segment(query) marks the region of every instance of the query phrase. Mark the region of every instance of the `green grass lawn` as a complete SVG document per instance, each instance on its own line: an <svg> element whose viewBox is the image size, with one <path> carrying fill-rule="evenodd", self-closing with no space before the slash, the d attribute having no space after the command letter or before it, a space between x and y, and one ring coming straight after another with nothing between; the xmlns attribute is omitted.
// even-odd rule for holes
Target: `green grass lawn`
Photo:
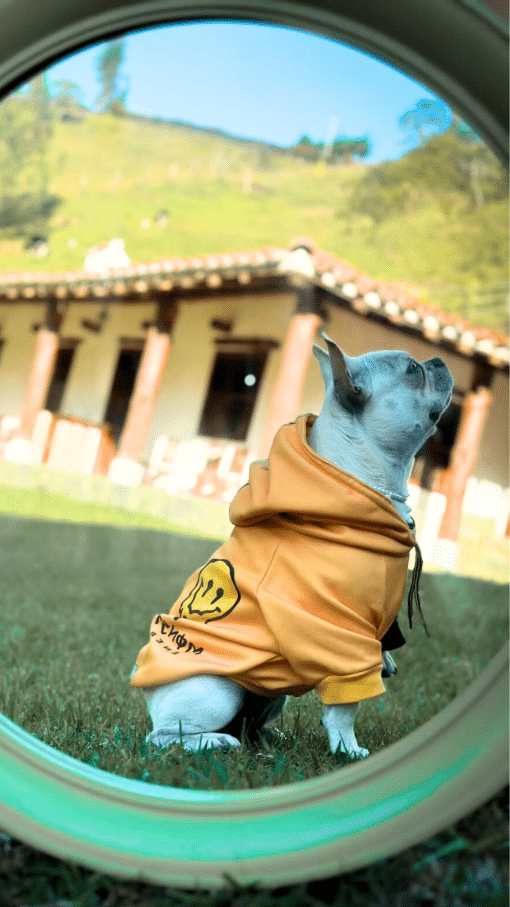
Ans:
<svg viewBox="0 0 510 907"><path fill-rule="evenodd" d="M287 783L334 770L347 759L332 756L320 722L321 704L315 691L290 702L278 724L286 737L279 748L245 746L241 753L184 755L180 747L162 752L144 742L150 725L141 693L129 686L129 675L139 648L146 643L152 614L169 609L192 570L207 560L217 544L212 540L135 527L34 520L0 517L0 594L3 605L0 623L0 651L4 669L0 678L0 711L40 739L85 762L122 775L151 782L198 788L234 789ZM501 585L440 574L422 576L422 604L431 635L429 640L418 620L414 630L406 631L406 618L400 623L409 642L397 655L399 675L387 681L387 696L364 703L358 716L358 740L375 753L428 720L461 692L489 661L507 638L507 589Z"/></svg>
<svg viewBox="0 0 510 907"><path fill-rule="evenodd" d="M122 528L149 529L170 532L177 529L166 520L150 514L102 504L70 499L42 488L20 488L0 485L0 515L24 518L74 523L82 525L102 525Z"/></svg>
<svg viewBox="0 0 510 907"><path fill-rule="evenodd" d="M180 747L162 753L144 743L149 724L142 697L127 681L134 658L146 640L151 617L157 609L168 607L192 569L208 557L216 545L212 539L197 539L170 531L168 526L148 528L122 523L122 511L77 504L42 492L25 493L25 517L0 515L0 653L4 668L0 676L0 710L31 733L85 762L129 777L178 786L223 789L258 787L295 781L337 769L347 760L329 754L326 735L319 723L320 704L315 692L291 701L280 724L285 736L280 749L243 747L241 753L184 754ZM427 907L504 907L508 902L508 791L503 791L473 814L412 849L344 876L272 890L240 887L221 893L192 893L140 883L120 881L40 853L0 832L0 902L3 907L57 907L205 907L345 907ZM411 633L401 621L408 644L396 654L400 675L387 681L387 696L365 704L359 714L358 739L374 753L435 715L481 671L507 637L507 591L503 585L429 573L422 578L423 606L432 639L428 640L419 622ZM37 505L45 520L30 518Z"/></svg>

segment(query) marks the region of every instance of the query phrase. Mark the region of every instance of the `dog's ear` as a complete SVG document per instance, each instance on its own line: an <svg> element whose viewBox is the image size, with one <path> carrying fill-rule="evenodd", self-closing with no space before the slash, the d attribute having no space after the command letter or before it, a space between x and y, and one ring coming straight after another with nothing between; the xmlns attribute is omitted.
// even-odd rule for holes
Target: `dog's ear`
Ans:
<svg viewBox="0 0 510 907"><path fill-rule="evenodd" d="M329 389L333 382L333 377L329 355L324 349L316 344L313 344L312 350L319 363L326 391Z"/></svg>
<svg viewBox="0 0 510 907"><path fill-rule="evenodd" d="M348 408L361 407L370 397L369 378L365 369L356 368L356 362L342 352L335 342L321 330L320 333L328 347L328 353L314 345L313 351L319 360L324 381L327 390L332 381L334 385L334 393L340 403Z"/></svg>

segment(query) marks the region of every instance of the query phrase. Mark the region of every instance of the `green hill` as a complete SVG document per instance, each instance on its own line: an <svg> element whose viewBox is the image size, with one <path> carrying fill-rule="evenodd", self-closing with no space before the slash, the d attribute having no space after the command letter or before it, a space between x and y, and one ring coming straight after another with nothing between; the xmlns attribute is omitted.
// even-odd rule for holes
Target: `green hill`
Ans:
<svg viewBox="0 0 510 907"><path fill-rule="evenodd" d="M332 166L307 162L282 149L191 126L85 112L79 120L55 120L48 153L49 192L59 198L46 227L50 242L50 253L43 261L23 249L26 238L12 228L0 230L0 271L55 271L81 269L87 248L121 236L132 262L272 245L287 246L296 235L308 235L324 248L378 279L403 281L419 286L422 298L447 310L470 303L469 318L506 329L505 287L508 283L508 237L507 192L502 168L487 151L472 173L470 151L449 133L438 136L396 161L378 165L359 163ZM157 226L154 216L163 209L170 215L165 226Z"/></svg>

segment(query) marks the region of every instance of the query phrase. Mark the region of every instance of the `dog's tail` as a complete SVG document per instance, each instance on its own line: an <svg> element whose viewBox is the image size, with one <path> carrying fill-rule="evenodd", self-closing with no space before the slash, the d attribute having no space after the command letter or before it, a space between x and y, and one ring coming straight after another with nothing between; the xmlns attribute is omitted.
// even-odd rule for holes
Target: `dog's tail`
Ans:
<svg viewBox="0 0 510 907"><path fill-rule="evenodd" d="M419 592L419 585L423 564L423 557L419 545L415 541L415 547L416 555L408 597L408 617L410 630L412 627L413 606L416 604L424 627L427 635L430 636L423 614L421 606L421 602Z"/></svg>

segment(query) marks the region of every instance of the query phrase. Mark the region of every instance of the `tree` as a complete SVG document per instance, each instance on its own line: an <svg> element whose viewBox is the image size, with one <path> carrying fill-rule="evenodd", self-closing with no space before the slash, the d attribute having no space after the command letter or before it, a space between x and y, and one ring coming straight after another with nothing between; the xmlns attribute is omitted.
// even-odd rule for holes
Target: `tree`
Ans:
<svg viewBox="0 0 510 907"><path fill-rule="evenodd" d="M442 133L430 136L426 141L414 148L398 160L383 162L368 168L366 174L356 183L349 202L351 210L361 214L370 215L376 223L393 216L398 212L416 210L422 203L433 199L442 207L457 200L465 210L481 209L490 201L499 201L506 198L508 193L508 179L505 169L484 143L478 140L470 142L460 139L455 129L451 127Z"/></svg>
<svg viewBox="0 0 510 907"><path fill-rule="evenodd" d="M322 157L329 163L343 163L350 164L353 157L366 157L370 151L370 145L368 135L361 138L336 138L328 146L321 142L312 142L308 136L304 134L290 150L296 156L315 163Z"/></svg>
<svg viewBox="0 0 510 907"><path fill-rule="evenodd" d="M482 141L480 137L471 126L464 121L455 113L453 113L450 127L460 140L468 144L470 144L474 142L479 143Z"/></svg>
<svg viewBox="0 0 510 907"><path fill-rule="evenodd" d="M35 190L42 196L46 193L49 181L49 167L47 159L48 144L53 132L53 120L49 93L45 75L43 74L33 79L29 84L28 96L27 100L33 111L32 130L32 148L35 174L34 185Z"/></svg>
<svg viewBox="0 0 510 907"><path fill-rule="evenodd" d="M122 116L126 113L127 80L124 76L120 82L120 70L124 61L125 47L125 40L121 39L105 45L98 55L96 61L97 70L101 88L100 93L96 101L96 109L102 112L107 112L117 116Z"/></svg>
<svg viewBox="0 0 510 907"><path fill-rule="evenodd" d="M77 121L82 119L82 112L84 105L84 92L80 85L73 81L69 80L59 80L52 84L53 92L53 103L56 109L58 117L63 121Z"/></svg>
<svg viewBox="0 0 510 907"><path fill-rule="evenodd" d="M337 138L333 143L331 153L331 160L338 160L345 164L352 164L352 157L362 158L366 157L370 151L370 145L368 135L361 138Z"/></svg>
<svg viewBox="0 0 510 907"><path fill-rule="evenodd" d="M428 99L424 99L417 103L415 108L405 113L398 121L400 128L407 133L406 140L415 142L418 137L418 144L423 144L430 135L443 132L447 127L451 119L451 114L447 105Z"/></svg>
<svg viewBox="0 0 510 907"><path fill-rule="evenodd" d="M306 160L316 162L319 158L323 145L318 143L313 143L307 135L303 135L299 140L291 149L292 153L296 156L304 158Z"/></svg>
<svg viewBox="0 0 510 907"><path fill-rule="evenodd" d="M468 174L471 192L475 207L479 209L483 208L488 200L505 197L508 190L508 180L507 173L495 156L472 127L454 113L450 130L460 143L463 151L460 166L462 170Z"/></svg>
<svg viewBox="0 0 510 907"><path fill-rule="evenodd" d="M50 99L44 74L37 77L6 99L0 106L0 227L16 228L18 233L42 231L58 200L48 194L49 179L48 148L53 129L53 122Z"/></svg>

